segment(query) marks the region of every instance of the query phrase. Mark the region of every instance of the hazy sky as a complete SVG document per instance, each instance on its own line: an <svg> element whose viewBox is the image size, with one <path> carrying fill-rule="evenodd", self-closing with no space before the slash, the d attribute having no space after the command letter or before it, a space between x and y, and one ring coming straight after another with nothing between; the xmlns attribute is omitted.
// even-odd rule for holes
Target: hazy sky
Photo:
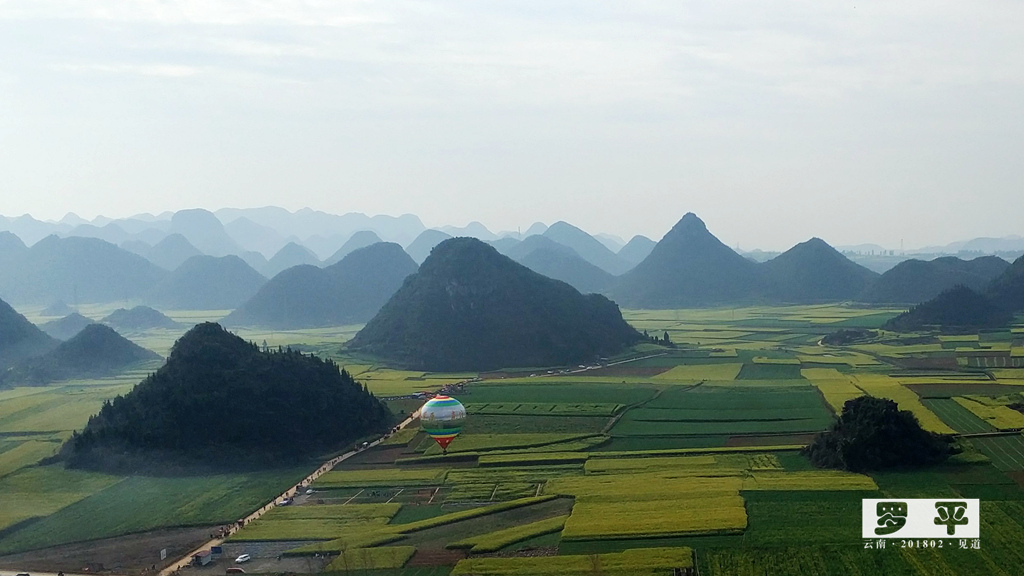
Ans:
<svg viewBox="0 0 1024 576"><path fill-rule="evenodd" d="M591 232L659 237L685 212L694 211L728 244L777 250L815 235L837 245L869 241L908 248L983 235L1023 234L1024 172L1024 3L1018 0L822 2L818 1L520 1L76 0L0 0L0 214L58 218L68 211L116 216L193 207L306 206L330 212L416 213L430 226L480 220L494 230L565 219Z"/></svg>

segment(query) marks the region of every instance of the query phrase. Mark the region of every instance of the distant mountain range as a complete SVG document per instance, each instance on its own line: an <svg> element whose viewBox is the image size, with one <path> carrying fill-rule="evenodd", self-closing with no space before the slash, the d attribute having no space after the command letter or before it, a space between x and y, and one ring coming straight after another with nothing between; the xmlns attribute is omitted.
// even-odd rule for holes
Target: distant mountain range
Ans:
<svg viewBox="0 0 1024 576"><path fill-rule="evenodd" d="M957 285L964 285L979 290L983 289L1010 265L994 255L970 260L948 257L928 261L908 260L881 275L855 263L820 239L814 238L764 262L759 262L741 256L715 238L696 215L687 214L655 247L645 260L617 280L607 292L618 302L625 307L664 308L741 304L806 303L838 301L856 301L880 304L904 305L921 303Z"/></svg>
<svg viewBox="0 0 1024 576"><path fill-rule="evenodd" d="M169 271L174 270L190 258L204 254L194 246L181 234L175 233L167 236L152 246L140 240L122 242L121 247L146 258L155 264Z"/></svg>
<svg viewBox="0 0 1024 576"><path fill-rule="evenodd" d="M554 279L566 282L583 293L597 293L605 291L614 283L615 277L611 274L588 261L571 248L543 235L526 237L523 241L501 247L501 241L492 243L499 251L534 271Z"/></svg>
<svg viewBox="0 0 1024 576"><path fill-rule="evenodd" d="M408 247L426 228L419 218L410 214L399 216L369 216L357 213L337 215L309 209L292 212L278 207L245 209L227 208L211 212L197 208L159 214L140 214L129 218L113 219L100 216L90 221L70 213L58 222L36 220L29 215L17 217L0 216L0 231L11 231L29 246L50 235L88 237L104 240L145 256L161 267L171 271L193 254L160 262L161 255L146 256L147 247L154 247L170 234L179 234L203 254L218 256L233 254L241 257L257 270L270 277L254 256L258 254L267 261L289 243L295 243L308 249L325 262L357 232L373 232L383 241L390 241ZM856 262L878 272L883 272L902 260L921 255L929 259L941 255L962 256L992 254L1011 259L1024 253L1024 236L1008 236L1000 238L977 238L911 250L891 250L876 244L843 245L835 248ZM518 240L548 232L547 224L536 222L523 231L493 232L478 221L464 226L441 226L436 229L451 236L470 236L489 242L505 238ZM654 243L643 237L633 247L613 234L595 233L588 236L633 266L642 260ZM625 272L593 260L594 256L579 246L572 246L581 256L613 274ZM555 235L564 232L556 226ZM571 244L565 237L560 242ZM420 255L412 254L419 262Z"/></svg>
<svg viewBox="0 0 1024 576"><path fill-rule="evenodd" d="M559 221L552 225L544 232L543 236L574 250L580 257L608 273L614 275L619 275L633 267L629 262L620 257L597 239L582 230L563 221Z"/></svg>
<svg viewBox="0 0 1024 576"><path fill-rule="evenodd" d="M395 243L376 243L353 251L336 264L322 268L306 265L291 268L274 277L254 295L222 321L226 326L255 326L278 329L303 328L363 323L371 319L391 296L400 288L405 278L416 271L418 265Z"/></svg>
<svg viewBox="0 0 1024 576"><path fill-rule="evenodd" d="M928 261L917 260L913 259L902 262L883 274L874 284L866 289L859 299L869 303L879 303L916 304L933 298L959 284L977 291L984 290L991 281L1005 271L1010 266L1006 261L994 256L987 256L965 261L954 257L943 257Z"/></svg>
<svg viewBox="0 0 1024 576"><path fill-rule="evenodd" d="M915 306L906 312L885 323L885 329L908 332L936 329L949 333L974 332L980 329L995 329L1007 326L1015 313L1024 311L1024 256L1020 256L1011 265L1001 266L1002 272L980 287L971 287L961 283L942 291L934 297ZM963 263L948 262L941 265L953 268L962 274ZM990 270L993 264L983 262Z"/></svg>
<svg viewBox="0 0 1024 576"><path fill-rule="evenodd" d="M78 237L60 238L56 236L47 236L29 248L8 246L3 256L9 263L0 279L0 297L12 302L27 304L49 304L59 300L72 303L89 302L113 302L140 298L171 273L142 257L99 239Z"/></svg>
<svg viewBox="0 0 1024 576"><path fill-rule="evenodd" d="M7 273L0 276L0 297L18 305L41 305L61 301L73 304L126 302L144 303L163 309L235 309L255 294L265 281L298 266L330 267L357 249L388 241L403 245L415 263L424 262L434 247L454 235L471 235L489 242L500 252L542 274L568 283L582 292L607 294L626 307L707 306L747 303L792 303L852 300L883 304L919 304L960 283L979 291L1008 265L996 256L915 260L869 244L835 249L815 238L780 254L756 251L739 254L718 240L694 214L687 215L658 242L639 235L627 242L608 234L590 234L567 222L535 223L524 232L493 233L477 221L463 227L426 228L415 216L332 215L311 210L293 212L271 207L257 209L208 211L197 209L114 220L102 218L87 221L71 213L59 222L41 222L30 217L0 218L0 236L0 264ZM999 239L982 238L948 245L945 250L1005 250L1024 242L1019 236Z"/></svg>

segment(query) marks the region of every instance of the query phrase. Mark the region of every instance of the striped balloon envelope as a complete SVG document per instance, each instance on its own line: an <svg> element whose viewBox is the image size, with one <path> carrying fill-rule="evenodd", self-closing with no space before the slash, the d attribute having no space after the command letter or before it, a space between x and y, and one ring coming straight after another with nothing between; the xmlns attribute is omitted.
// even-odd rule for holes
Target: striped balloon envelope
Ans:
<svg viewBox="0 0 1024 576"><path fill-rule="evenodd" d="M421 427L429 436L435 440L442 449L443 453L447 453L447 447L461 431L466 415L465 407L456 399L443 395L439 395L428 401L421 410Z"/></svg>

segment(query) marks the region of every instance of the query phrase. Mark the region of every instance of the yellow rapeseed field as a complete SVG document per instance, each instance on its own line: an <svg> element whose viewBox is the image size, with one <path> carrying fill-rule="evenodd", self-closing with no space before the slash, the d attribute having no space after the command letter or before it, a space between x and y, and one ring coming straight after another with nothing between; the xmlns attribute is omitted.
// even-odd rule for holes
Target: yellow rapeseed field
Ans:
<svg viewBox="0 0 1024 576"><path fill-rule="evenodd" d="M937 416L922 404L917 394L901 385L898 381L885 375L873 374L858 374L853 377L858 387L871 396L890 399L896 402L901 410L911 411L917 418L924 429L941 434L955 434L954 430L947 425Z"/></svg>
<svg viewBox="0 0 1024 576"><path fill-rule="evenodd" d="M1024 414L1006 406L1000 405L988 405L972 398L958 397L954 397L953 400L992 426L1000 430L1005 430L1020 429L1024 428Z"/></svg>

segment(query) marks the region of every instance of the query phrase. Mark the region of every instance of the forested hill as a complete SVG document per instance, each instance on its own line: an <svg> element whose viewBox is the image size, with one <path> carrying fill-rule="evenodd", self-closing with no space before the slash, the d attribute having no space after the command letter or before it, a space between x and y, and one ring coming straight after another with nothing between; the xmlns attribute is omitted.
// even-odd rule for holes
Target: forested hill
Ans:
<svg viewBox="0 0 1024 576"><path fill-rule="evenodd" d="M263 351L211 322L197 325L176 342L165 365L134 388L131 392L104 405L99 414L91 418L84 431L71 439L62 452L71 465L90 468L130 470L154 461L216 465L220 464L273 465L340 450L357 438L387 430L392 425L392 416L385 406L331 361L291 351Z"/></svg>
<svg viewBox="0 0 1024 576"><path fill-rule="evenodd" d="M415 275L409 277L401 288L350 343L351 348L382 356L418 369L444 371L483 370L517 366L547 366L588 361L618 352L642 337L623 320L617 306L605 297L594 294L584 296L567 284L541 275L502 255L493 247L473 238L453 238L437 245Z"/></svg>
<svg viewBox="0 0 1024 576"><path fill-rule="evenodd" d="M915 306L908 311L890 320L884 325L885 329L907 332L911 332L935 328L948 333L970 332L978 329L995 328L1007 325L1013 316L1010 312L994 303L987 297L976 292L965 286L958 286L943 292L933 299Z"/></svg>
<svg viewBox="0 0 1024 576"><path fill-rule="evenodd" d="M1019 311L1024 310L1024 255L1017 259L999 276L994 279L989 286L986 293L996 304L1010 311Z"/></svg>

